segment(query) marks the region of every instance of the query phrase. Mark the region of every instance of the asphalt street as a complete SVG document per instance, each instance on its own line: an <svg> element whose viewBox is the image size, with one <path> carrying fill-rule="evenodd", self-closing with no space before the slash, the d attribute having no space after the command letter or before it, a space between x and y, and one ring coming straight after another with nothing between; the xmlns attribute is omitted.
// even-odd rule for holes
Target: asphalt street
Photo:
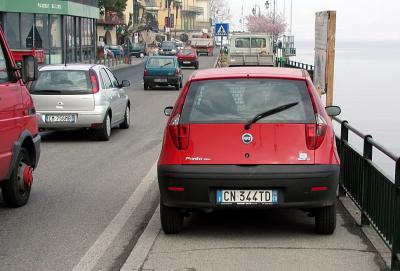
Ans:
<svg viewBox="0 0 400 271"><path fill-rule="evenodd" d="M126 79L131 80L131 87L127 89L131 102L131 127L127 130L113 129L110 141L106 142L95 141L88 131L47 132L42 134L42 156L36 173L29 203L24 207L17 209L6 208L0 195L0 270L8 271L19 270L72 270L81 260L90 248L95 247L95 243L99 236L107 236L110 223L120 211L157 160L166 119L163 113L164 107L173 104L179 92L172 88L143 91L143 64L122 69L115 72L119 80ZM111 239L109 248L95 263L95 270L117 270L124 262L157 206L158 191L155 181L150 183L152 188L143 199L115 237ZM213 67L216 57L201 56L200 61L200 69ZM185 80L193 70L189 68L184 70Z"/></svg>

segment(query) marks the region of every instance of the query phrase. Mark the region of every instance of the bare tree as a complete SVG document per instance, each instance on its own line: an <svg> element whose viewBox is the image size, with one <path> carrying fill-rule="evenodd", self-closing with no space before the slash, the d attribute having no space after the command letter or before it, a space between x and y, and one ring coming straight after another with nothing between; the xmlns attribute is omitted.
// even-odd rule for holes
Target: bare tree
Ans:
<svg viewBox="0 0 400 271"><path fill-rule="evenodd" d="M256 33L268 33L273 35L275 39L276 39L282 36L282 35L285 31L287 27L287 24L284 17L280 14L275 16L275 19L272 13L268 13L270 14L256 16L250 15L246 17L247 23L247 27L248 31Z"/></svg>
<svg viewBox="0 0 400 271"><path fill-rule="evenodd" d="M228 22L231 20L232 16L231 17L228 1L224 0L210 0L210 6L211 16L210 14L213 23L218 22Z"/></svg>

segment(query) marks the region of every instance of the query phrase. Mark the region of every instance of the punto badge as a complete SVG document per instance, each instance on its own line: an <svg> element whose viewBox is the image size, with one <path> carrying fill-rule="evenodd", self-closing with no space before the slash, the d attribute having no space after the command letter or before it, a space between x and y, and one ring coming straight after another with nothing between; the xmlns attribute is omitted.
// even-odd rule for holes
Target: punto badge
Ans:
<svg viewBox="0 0 400 271"><path fill-rule="evenodd" d="M250 144L253 140L253 136L251 134L247 133L246 133L242 135L242 142L245 144Z"/></svg>

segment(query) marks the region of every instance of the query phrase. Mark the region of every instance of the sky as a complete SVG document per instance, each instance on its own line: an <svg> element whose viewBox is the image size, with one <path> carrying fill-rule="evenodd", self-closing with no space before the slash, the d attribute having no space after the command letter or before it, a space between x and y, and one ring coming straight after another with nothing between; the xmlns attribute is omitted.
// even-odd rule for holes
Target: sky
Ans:
<svg viewBox="0 0 400 271"><path fill-rule="evenodd" d="M336 10L337 16L336 39L349 41L380 40L391 41L393 40L400 41L400 0L292 0L293 4L292 23L292 32L296 37L297 40L309 40L314 39L314 28L315 12L327 10ZM232 17L230 29L241 30L241 25L239 22L241 16L242 5L244 17L251 14L251 11L255 4L261 7L261 12L266 12L265 5L265 0L226 0L229 4ZM277 12L283 14L285 9L285 14L288 24L290 24L290 6L291 0L276 0ZM272 11L272 6L273 0L268 0L270 4L270 11Z"/></svg>

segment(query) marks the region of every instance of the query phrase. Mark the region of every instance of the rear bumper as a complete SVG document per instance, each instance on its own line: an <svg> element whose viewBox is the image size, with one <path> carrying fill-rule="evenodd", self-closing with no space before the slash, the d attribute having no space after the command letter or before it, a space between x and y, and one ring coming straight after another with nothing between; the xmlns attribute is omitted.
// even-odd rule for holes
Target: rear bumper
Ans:
<svg viewBox="0 0 400 271"><path fill-rule="evenodd" d="M143 79L144 82L149 84L160 85L174 85L179 83L180 77L178 76L144 76ZM164 82L157 82L155 81L160 80L161 78L161 80L166 79L166 81Z"/></svg>
<svg viewBox="0 0 400 271"><path fill-rule="evenodd" d="M108 108L101 106L96 106L95 110L89 111L37 111L36 114L39 129L63 129L84 128L90 128L94 124L102 124L106 113ZM46 123L45 118L46 114L52 114L56 115L61 114L76 114L76 123Z"/></svg>
<svg viewBox="0 0 400 271"><path fill-rule="evenodd" d="M197 60L178 60L180 66L198 66L198 64L199 64Z"/></svg>
<svg viewBox="0 0 400 271"><path fill-rule="evenodd" d="M333 205L336 199L336 191L338 183L339 170L339 166L335 165L270 165L248 166L224 165L158 165L158 179L161 199L161 203L166 206L191 210L192 209L207 209L253 207L265 208L265 207L310 208L320 207ZM216 201L216 193L217 189L270 189L278 191L278 203L271 205L219 205ZM329 188L325 191L311 191L311 187L318 187L325 186ZM168 191L169 186L184 188L184 191Z"/></svg>

